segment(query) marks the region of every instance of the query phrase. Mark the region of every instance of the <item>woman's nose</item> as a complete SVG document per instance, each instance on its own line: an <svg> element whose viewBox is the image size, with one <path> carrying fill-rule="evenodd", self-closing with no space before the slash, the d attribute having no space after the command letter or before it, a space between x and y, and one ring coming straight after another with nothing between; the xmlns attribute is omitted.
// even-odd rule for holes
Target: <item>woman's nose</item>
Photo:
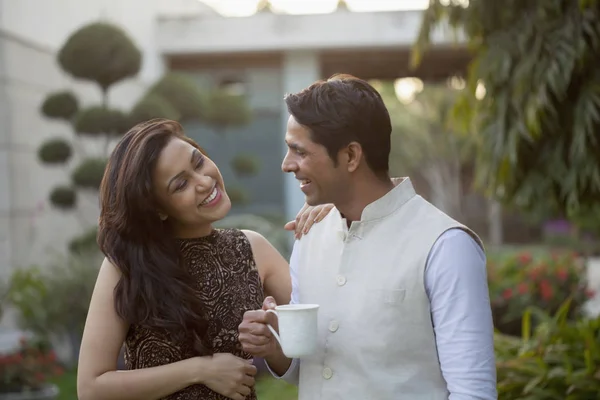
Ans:
<svg viewBox="0 0 600 400"><path fill-rule="evenodd" d="M209 176L203 174L199 174L196 178L196 190L200 192L204 192L211 189L214 185L214 179Z"/></svg>

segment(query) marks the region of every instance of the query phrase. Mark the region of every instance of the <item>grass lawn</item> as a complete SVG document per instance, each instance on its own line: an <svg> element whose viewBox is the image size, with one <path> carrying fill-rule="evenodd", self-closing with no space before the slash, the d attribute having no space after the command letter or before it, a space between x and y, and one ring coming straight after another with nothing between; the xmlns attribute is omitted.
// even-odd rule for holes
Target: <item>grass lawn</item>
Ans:
<svg viewBox="0 0 600 400"><path fill-rule="evenodd" d="M282 381L279 381L264 375L257 381L257 395L259 400L297 400L297 388ZM69 371L53 382L60 387L60 394L57 400L73 400L77 399L76 386L76 371Z"/></svg>
<svg viewBox="0 0 600 400"><path fill-rule="evenodd" d="M53 381L59 388L60 392L59 396L57 400L72 400L77 399L76 382L76 371L68 371Z"/></svg>

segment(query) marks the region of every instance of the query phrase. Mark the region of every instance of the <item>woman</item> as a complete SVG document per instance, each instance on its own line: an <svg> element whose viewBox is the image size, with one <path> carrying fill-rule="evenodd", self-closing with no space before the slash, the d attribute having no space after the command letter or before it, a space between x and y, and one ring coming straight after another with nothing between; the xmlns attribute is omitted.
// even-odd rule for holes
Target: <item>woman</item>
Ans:
<svg viewBox="0 0 600 400"><path fill-rule="evenodd" d="M212 224L226 216L231 207L219 170L196 143L183 135L182 128L177 122L159 119L137 125L122 138L111 155L100 189L101 205L98 242L106 257L100 269L90 305L82 342L78 372L78 395L80 400L139 400L165 399L174 400L255 399L254 384L255 368L249 355L243 352L238 341L237 330L245 310L260 308L265 295L273 296L279 304L289 303L291 290L288 264L269 242L257 232L213 229ZM304 229L303 221L323 218L331 207L302 208L295 231ZM119 350L124 342L127 371L116 371Z"/></svg>

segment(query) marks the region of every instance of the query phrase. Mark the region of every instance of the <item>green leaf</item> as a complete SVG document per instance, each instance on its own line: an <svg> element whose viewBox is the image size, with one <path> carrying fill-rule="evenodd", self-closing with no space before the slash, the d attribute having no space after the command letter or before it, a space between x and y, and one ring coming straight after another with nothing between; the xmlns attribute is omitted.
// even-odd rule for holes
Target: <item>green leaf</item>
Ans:
<svg viewBox="0 0 600 400"><path fill-rule="evenodd" d="M531 393L533 389L537 387L544 379L544 376L538 376L536 377L530 381L525 386L523 390L523 394L527 394Z"/></svg>
<svg viewBox="0 0 600 400"><path fill-rule="evenodd" d="M524 341L526 341L530 340L531 334L531 310L527 309L523 315L522 320L522 337Z"/></svg>
<svg viewBox="0 0 600 400"><path fill-rule="evenodd" d="M597 86L599 73L595 67L600 46L600 9L596 0L538 2L471 0L466 7L442 0L431 0L429 9L424 12L420 32L413 49L417 62L428 49L432 32L446 25L466 33L467 46L474 56L466 77L468 94L473 103L457 103L453 118L462 131L470 130L476 136L479 147L475 166L477 185L492 193L504 193L501 201L531 212L553 212L563 214L574 214L592 207L600 196L600 137L600 96ZM475 101L476 85L485 81L486 95L482 100ZM471 105L468 113L465 104Z"/></svg>

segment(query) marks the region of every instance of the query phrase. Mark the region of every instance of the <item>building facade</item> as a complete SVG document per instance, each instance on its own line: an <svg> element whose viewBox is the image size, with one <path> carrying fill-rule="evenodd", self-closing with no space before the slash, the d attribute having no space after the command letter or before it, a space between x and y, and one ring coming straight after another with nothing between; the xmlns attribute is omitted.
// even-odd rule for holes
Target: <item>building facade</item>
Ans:
<svg viewBox="0 0 600 400"><path fill-rule="evenodd" d="M61 71L56 60L57 51L72 32L87 23L104 20L120 25L138 45L144 54L143 68L138 76L116 86L110 93L110 106L128 108L141 96L145 89L167 69L185 72L196 79L199 85L208 88L226 84L244 92L253 111L253 121L246 127L217 132L201 125L187 125L188 134L205 147L221 168L228 184L245 186L253 203L242 210L259 213L277 213L291 219L302 206L304 199L293 176L281 174L280 166L285 150L283 139L287 117L282 95L297 91L314 81L337 72L351 73L366 79L393 79L404 76L418 76L430 80L442 79L464 69L467 59L466 53L449 42L441 32L434 34L434 49L417 71L408 69L410 48L418 33L421 11L354 13L344 10L322 15L284 15L265 12L242 18L225 18L195 0L0 0L0 279L5 278L14 268L43 263L51 252L65 252L67 242L82 229L75 215L54 210L48 201L50 189L69 178L64 169L42 166L37 159L37 149L42 142L51 136L72 134L66 125L49 120L40 113L41 102L49 93L66 88L73 89L85 106L100 102L100 92L93 85L74 80ZM260 157L260 172L257 177L237 178L230 167L231 156L241 152L250 152ZM92 197L85 212L93 219L97 214L97 202Z"/></svg>

